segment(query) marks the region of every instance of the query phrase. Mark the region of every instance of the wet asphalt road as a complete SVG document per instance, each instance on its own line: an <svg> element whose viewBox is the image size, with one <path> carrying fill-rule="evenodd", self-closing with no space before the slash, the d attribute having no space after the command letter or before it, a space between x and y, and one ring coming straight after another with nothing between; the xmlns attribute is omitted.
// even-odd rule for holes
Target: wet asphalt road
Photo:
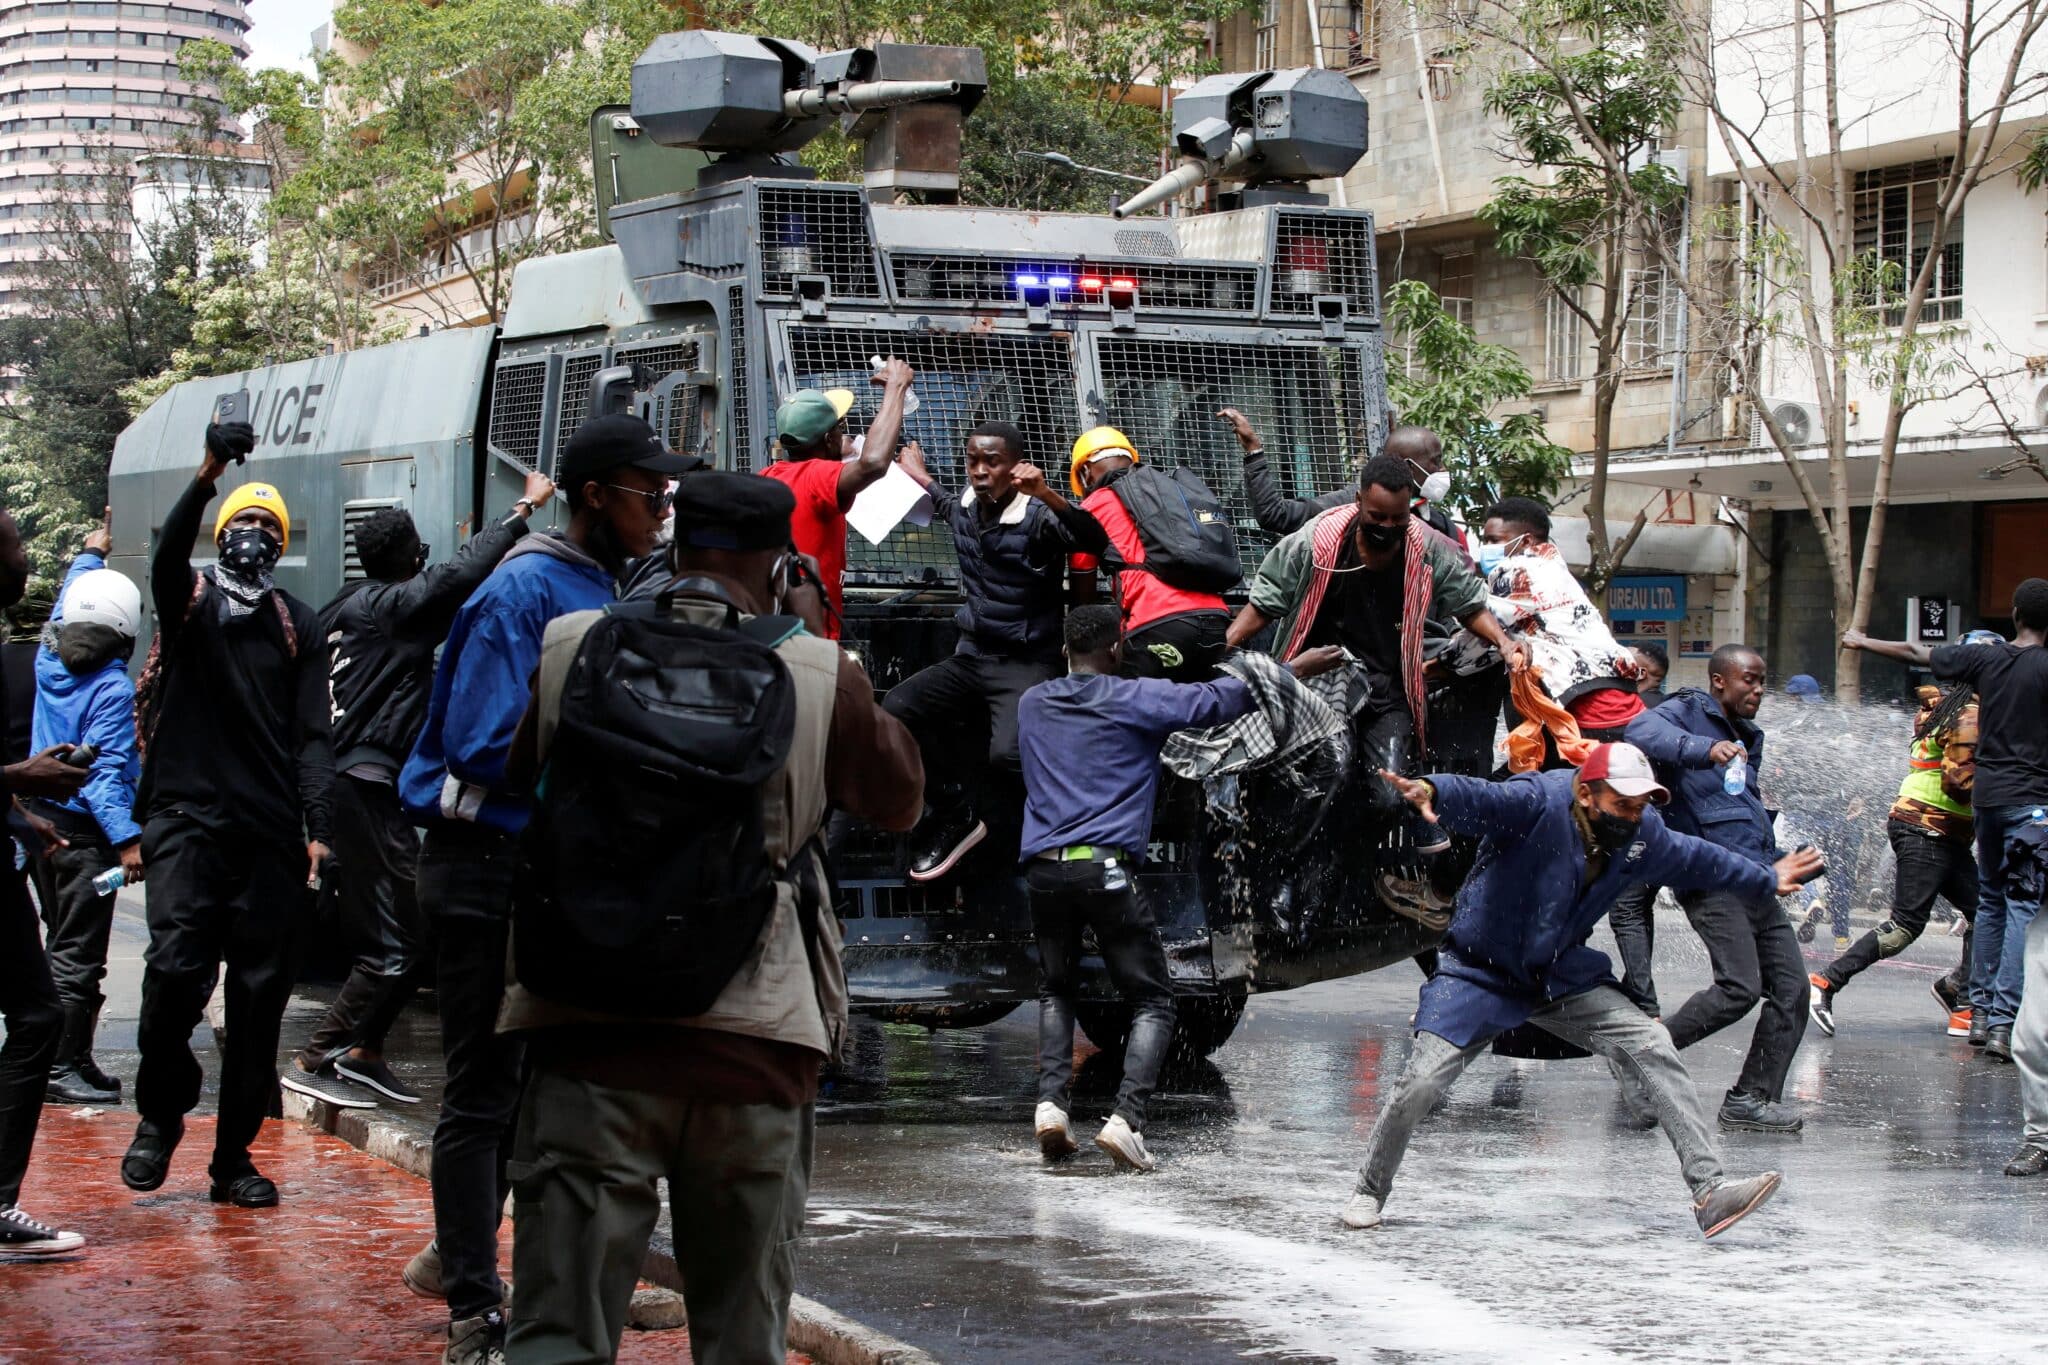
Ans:
<svg viewBox="0 0 2048 1365"><path fill-rule="evenodd" d="M1730 1171L1782 1168L1786 1186L1759 1214L1709 1245L1698 1237L1672 1152L1660 1133L1627 1132L1603 1064L1480 1059L1418 1133L1378 1233L1346 1233L1336 1221L1373 1119L1405 1060L1419 974L1409 965L1252 1001L1236 1036L1199 1073L1171 1078L1155 1104L1147 1138L1162 1167L1150 1177L1120 1176L1086 1140L1111 1107L1117 1075L1106 1056L1083 1063L1074 1113L1085 1154L1064 1168L1042 1167L1031 1136L1036 1013L1028 1007L985 1029L941 1033L856 1021L855 1058L824 1100L799 1290L950 1362L1627 1360L1884 1362L2048 1361L2048 1183L2002 1176L2018 1134L2016 1077L1946 1036L1928 985L1960 948L1936 927L1904 957L1865 974L1839 999L1837 1039L1810 1030L1792 1071L1792 1095L1809 1114L1803 1137L1723 1136ZM115 925L100 1057L130 1079L144 925L131 892ZM392 1036L393 1061L430 1099L380 1113L423 1132L431 1127L439 1066L431 1015L415 1006ZM1707 981L1705 954L1676 911L1659 911L1659 991L1670 1006ZM1735 1076L1749 1021L1685 1054L1704 1093L1715 1100ZM324 990L297 995L284 1032L288 1047L317 1019ZM214 1065L205 1025L197 1031L211 1111Z"/></svg>
<svg viewBox="0 0 2048 1365"><path fill-rule="evenodd" d="M1084 1067L1074 1118L1086 1152L1067 1168L1044 1168L1031 1139L1035 1010L971 1032L860 1025L853 1068L825 1101L800 1283L805 1292L950 1361L1462 1360L2040 1361L2048 1358L2048 1183L2003 1177L2018 1131L2015 1075L1948 1038L1928 986L1959 950L1937 927L1904 957L1870 971L1840 997L1838 1038L1809 1029L1787 1094L1808 1111L1804 1136L1724 1135L1730 1171L1784 1170L1785 1187L1767 1208L1710 1245L1699 1238L1671 1149L1660 1132L1627 1132L1604 1064L1481 1059L1417 1135L1378 1233L1349 1233L1337 1223L1368 1129L1405 1060L1419 974L1409 965L1253 1001L1235 1037L1205 1069L1164 1086L1146 1134L1161 1170L1124 1177L1086 1141L1112 1105L1116 1069L1101 1057ZM1675 911L1660 912L1659 992L1670 1006L1707 981L1705 954ZM1749 1021L1685 1054L1700 1087L1715 1101L1735 1077Z"/></svg>

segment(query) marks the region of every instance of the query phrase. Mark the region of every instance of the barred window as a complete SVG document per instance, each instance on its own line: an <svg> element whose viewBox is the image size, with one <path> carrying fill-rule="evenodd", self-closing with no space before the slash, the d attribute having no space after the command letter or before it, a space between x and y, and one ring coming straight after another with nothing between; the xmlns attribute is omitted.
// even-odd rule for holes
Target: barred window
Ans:
<svg viewBox="0 0 2048 1365"><path fill-rule="evenodd" d="M1581 379L1584 350L1584 320L1571 305L1580 299L1581 293L1576 287L1568 290L1551 289L1545 292L1545 377L1552 381L1568 381Z"/></svg>
<svg viewBox="0 0 2048 1365"><path fill-rule="evenodd" d="M1892 297L1903 297L1925 262L1933 240L1940 187L1950 168L1948 160L1933 160L1857 173L1855 191L1854 250L1898 267L1900 277ZM1952 322L1962 316L1963 248L1962 219L1958 213L1938 255L1922 315L1923 321ZM1885 322L1893 327L1904 323L1903 303L1885 308Z"/></svg>
<svg viewBox="0 0 2048 1365"><path fill-rule="evenodd" d="M1625 272L1627 310L1623 349L1623 364L1628 369L1650 370L1671 368L1676 358L1680 292L1669 280L1662 266Z"/></svg>

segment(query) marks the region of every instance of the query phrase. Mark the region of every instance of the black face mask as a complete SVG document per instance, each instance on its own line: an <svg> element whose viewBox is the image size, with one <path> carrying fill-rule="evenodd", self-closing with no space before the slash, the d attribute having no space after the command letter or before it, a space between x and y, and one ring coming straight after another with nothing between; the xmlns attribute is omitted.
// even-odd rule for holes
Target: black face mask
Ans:
<svg viewBox="0 0 2048 1365"><path fill-rule="evenodd" d="M1604 852L1613 853L1626 848L1639 834L1639 822L1598 810L1588 808L1588 820L1596 846Z"/></svg>
<svg viewBox="0 0 2048 1365"><path fill-rule="evenodd" d="M1393 549L1405 535L1406 527L1366 522L1360 524L1360 534L1367 546L1375 550L1383 551Z"/></svg>
<svg viewBox="0 0 2048 1365"><path fill-rule="evenodd" d="M229 528L220 542L220 561L238 574L248 577L261 577L273 569L281 556L282 546L271 533L261 527L243 526Z"/></svg>

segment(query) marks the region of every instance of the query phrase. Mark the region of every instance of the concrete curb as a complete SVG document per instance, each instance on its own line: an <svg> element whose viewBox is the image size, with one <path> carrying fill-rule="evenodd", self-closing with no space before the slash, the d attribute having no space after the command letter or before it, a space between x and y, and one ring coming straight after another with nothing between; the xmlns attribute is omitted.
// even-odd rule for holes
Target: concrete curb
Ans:
<svg viewBox="0 0 2048 1365"><path fill-rule="evenodd" d="M792 1298L788 1345L822 1365L940 1365L930 1354L867 1327L815 1301L798 1294ZM378 1111L338 1107L292 1090L282 1090L284 1118L335 1136L371 1156L418 1178L428 1179L431 1167L430 1141L378 1116ZM683 1284L669 1247L659 1243L651 1245L641 1276L649 1282L679 1292Z"/></svg>

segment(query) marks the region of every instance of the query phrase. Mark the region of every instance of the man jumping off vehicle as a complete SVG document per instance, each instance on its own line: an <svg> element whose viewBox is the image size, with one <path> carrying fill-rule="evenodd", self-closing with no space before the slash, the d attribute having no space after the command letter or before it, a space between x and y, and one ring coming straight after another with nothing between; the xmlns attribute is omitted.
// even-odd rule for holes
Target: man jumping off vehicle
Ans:
<svg viewBox="0 0 2048 1365"><path fill-rule="evenodd" d="M1650 806L1670 799L1641 751L1623 742L1596 746L1580 769L1520 774L1501 783L1441 774L1415 781L1386 770L1381 774L1424 819L1485 838L1476 867L1461 889L1437 972L1422 986L1414 1041L1405 1072L1374 1125L1356 1192L1341 1215L1348 1228L1375 1229L1413 1131L1467 1066L1501 1034L1526 1023L1601 1055L1640 1084L1681 1161L1699 1228L1711 1238L1760 1206L1780 1184L1777 1171L1730 1181L1721 1166L1695 1089L1664 1027L1632 1005L1611 978L1609 958L1586 945L1592 930L1627 886L1645 881L1682 887L1733 886L1757 898L1789 893L1820 864L1811 850L1789 855L1771 868L1670 829Z"/></svg>

